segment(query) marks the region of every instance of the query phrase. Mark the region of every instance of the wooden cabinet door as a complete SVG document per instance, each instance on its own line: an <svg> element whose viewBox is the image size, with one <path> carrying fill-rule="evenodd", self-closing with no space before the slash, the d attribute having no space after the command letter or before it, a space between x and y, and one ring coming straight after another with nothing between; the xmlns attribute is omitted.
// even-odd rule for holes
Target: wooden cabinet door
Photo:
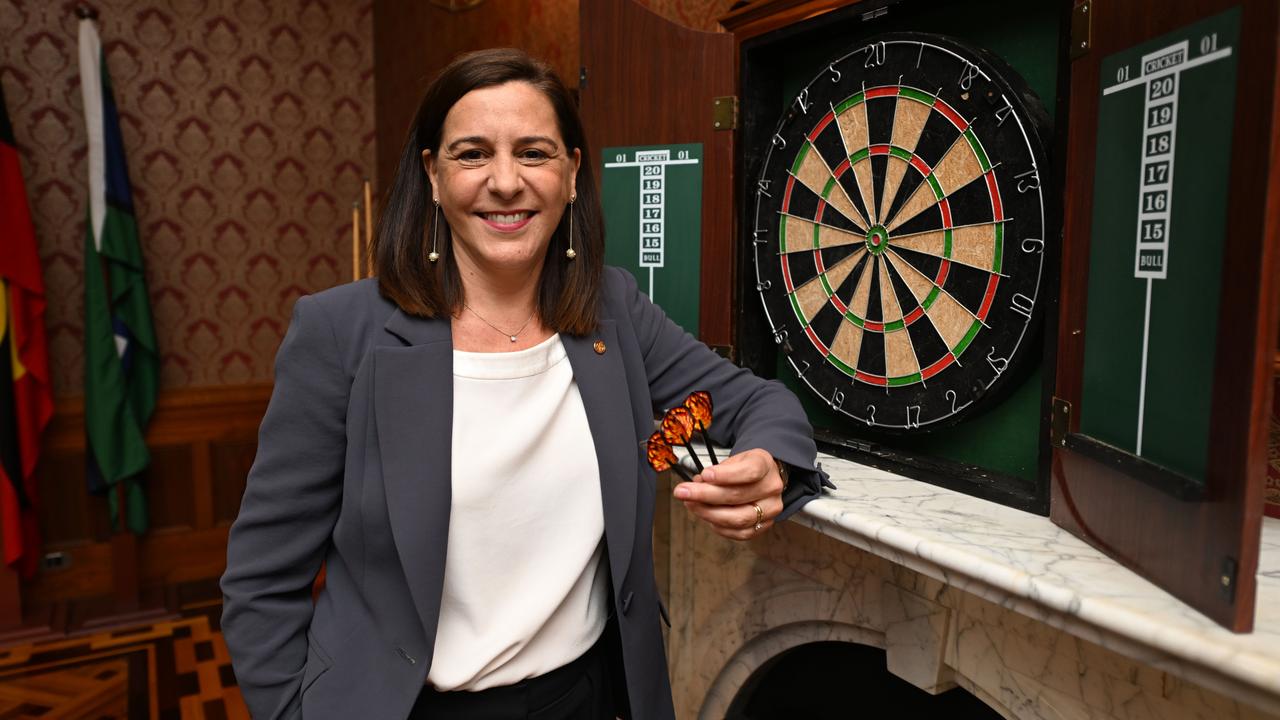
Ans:
<svg viewBox="0 0 1280 720"><path fill-rule="evenodd" d="M703 145L702 228L699 327L700 339L712 346L730 347L733 338L734 234L732 195L733 131L713 127L713 98L734 95L734 43L730 34L700 32L672 23L631 0L590 0L580 4L582 73L580 81L581 110L593 155L589 160L599 178L602 147L699 143Z"/></svg>
<svg viewBox="0 0 1280 720"><path fill-rule="evenodd" d="M1280 159L1276 66L1280 5L1270 0L1094 0L1075 3L1075 22L1089 34L1073 33L1077 56L1072 62L1059 352L1053 423L1052 519L1233 631L1252 629L1273 354L1276 343Z"/></svg>

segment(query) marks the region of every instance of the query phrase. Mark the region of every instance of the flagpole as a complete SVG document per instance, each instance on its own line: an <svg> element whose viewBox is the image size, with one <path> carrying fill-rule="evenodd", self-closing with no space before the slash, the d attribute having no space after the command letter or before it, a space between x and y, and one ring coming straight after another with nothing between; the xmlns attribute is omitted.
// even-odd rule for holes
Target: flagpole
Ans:
<svg viewBox="0 0 1280 720"><path fill-rule="evenodd" d="M365 277L372 277L373 272L372 263L372 259L369 255L369 249L373 240L373 225L372 212L373 208L371 183L369 179L365 177L363 186L364 192L365 232L364 246L366 261L366 270Z"/></svg>
<svg viewBox="0 0 1280 720"><path fill-rule="evenodd" d="M352 281L360 280L360 255L359 251L360 241L360 209L359 202L357 201L352 204L352 239L351 243L353 260Z"/></svg>

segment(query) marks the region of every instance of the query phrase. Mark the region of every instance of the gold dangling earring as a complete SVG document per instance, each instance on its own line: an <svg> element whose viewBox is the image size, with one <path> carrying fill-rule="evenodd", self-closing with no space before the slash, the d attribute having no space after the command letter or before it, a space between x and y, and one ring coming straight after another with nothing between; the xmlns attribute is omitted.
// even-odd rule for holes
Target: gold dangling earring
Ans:
<svg viewBox="0 0 1280 720"><path fill-rule="evenodd" d="M576 199L576 193L570 198L568 211L570 215L569 222L569 246L564 255L570 260L572 260L576 257L576 253L573 248L573 206Z"/></svg>
<svg viewBox="0 0 1280 720"><path fill-rule="evenodd" d="M438 199L433 198L434 208L432 227L432 238L433 242L432 249L428 256L428 260L432 263L436 263L440 257L437 251L438 225L439 217L439 203Z"/></svg>

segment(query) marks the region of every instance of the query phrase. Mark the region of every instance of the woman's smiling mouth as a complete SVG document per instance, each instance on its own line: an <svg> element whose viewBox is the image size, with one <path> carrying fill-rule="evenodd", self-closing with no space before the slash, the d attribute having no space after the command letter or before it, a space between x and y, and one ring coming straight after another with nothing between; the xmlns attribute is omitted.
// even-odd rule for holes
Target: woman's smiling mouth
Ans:
<svg viewBox="0 0 1280 720"><path fill-rule="evenodd" d="M524 227L536 213L528 210L501 213L495 212L477 213L489 226L500 231L513 231Z"/></svg>

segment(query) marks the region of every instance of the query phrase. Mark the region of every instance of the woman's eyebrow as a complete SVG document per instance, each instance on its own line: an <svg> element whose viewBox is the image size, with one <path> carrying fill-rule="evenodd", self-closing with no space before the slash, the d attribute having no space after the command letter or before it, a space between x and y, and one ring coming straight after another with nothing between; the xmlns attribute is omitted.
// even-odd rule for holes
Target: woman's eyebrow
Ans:
<svg viewBox="0 0 1280 720"><path fill-rule="evenodd" d="M541 142L557 147L559 146L559 143L553 138L545 136L526 136L517 139L517 144L524 145L533 144Z"/></svg>
<svg viewBox="0 0 1280 720"><path fill-rule="evenodd" d="M481 145L490 143L487 138L480 136L467 136L453 140L446 146L446 150L453 152L460 146L471 144L477 144ZM534 135L521 137L516 139L516 145L526 145L540 143L545 143L555 147L559 147L559 143L553 138L546 136Z"/></svg>
<svg viewBox="0 0 1280 720"><path fill-rule="evenodd" d="M486 138L479 136L466 136L455 140L448 144L445 148L451 152L454 151L457 147L468 144L484 144L487 142Z"/></svg>

